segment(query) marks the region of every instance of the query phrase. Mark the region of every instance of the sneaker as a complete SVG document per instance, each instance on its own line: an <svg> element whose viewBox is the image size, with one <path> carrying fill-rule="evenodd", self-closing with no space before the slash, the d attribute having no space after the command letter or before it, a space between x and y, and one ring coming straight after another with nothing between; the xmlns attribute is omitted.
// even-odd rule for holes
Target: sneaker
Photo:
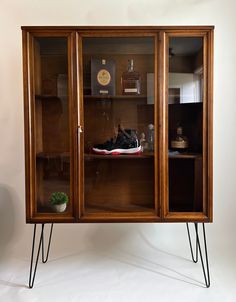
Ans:
<svg viewBox="0 0 236 302"><path fill-rule="evenodd" d="M118 133L116 138L115 139L111 139L106 142L103 144L99 144L94 146L92 150L96 153L99 154L107 155L132 154L139 154L141 151L141 146L139 140L138 141L136 130L130 129L125 129L123 130L119 125L118 127Z"/></svg>

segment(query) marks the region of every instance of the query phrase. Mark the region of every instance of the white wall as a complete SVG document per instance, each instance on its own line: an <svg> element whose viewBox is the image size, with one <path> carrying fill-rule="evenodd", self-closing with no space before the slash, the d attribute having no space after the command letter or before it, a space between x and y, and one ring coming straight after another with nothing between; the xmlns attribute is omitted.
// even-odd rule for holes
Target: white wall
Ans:
<svg viewBox="0 0 236 302"><path fill-rule="evenodd" d="M0 0L0 7L0 115L0 136L1 140L0 157L0 262L10 255L25 259L29 258L32 230L32 225L25 225L24 154L23 120L22 60L21 45L21 25L191 25L215 25L214 120L214 223L207 226L209 242L209 253L220 253L225 247L225 253L235 252L236 175L236 127L235 123L236 109L235 83L236 57L236 20L235 16L236 2L228 0L197 0L98 0L69 0L65 1L47 0ZM160 224L138 224L102 225L58 225L55 229L54 246L53 251L54 255L66 255L82 249L87 246L93 246L98 249L110 249L119 246L133 246L140 249L144 243L144 237L152 243L170 251L175 245L182 253L182 246L187 240L184 226L173 224L166 225Z"/></svg>
<svg viewBox="0 0 236 302"><path fill-rule="evenodd" d="M200 77L197 75L193 73L169 73L168 77L169 83L169 88L179 88L180 92L180 103L184 103L201 102L200 95Z"/></svg>

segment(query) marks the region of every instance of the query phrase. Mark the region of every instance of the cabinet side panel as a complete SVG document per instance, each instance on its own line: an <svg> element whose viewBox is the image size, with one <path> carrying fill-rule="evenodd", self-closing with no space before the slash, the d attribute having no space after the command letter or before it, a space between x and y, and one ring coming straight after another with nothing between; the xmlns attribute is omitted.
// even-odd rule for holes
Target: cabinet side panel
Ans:
<svg viewBox="0 0 236 302"><path fill-rule="evenodd" d="M24 105L24 130L25 152L25 193L26 215L26 221L28 222L30 221L31 213L31 205L30 201L31 193L30 187L31 189L30 182L30 166L31 168L30 160L31 156L30 155L30 123L29 100L29 75L28 68L29 64L28 59L28 35L27 31L23 30L22 33L22 51L23 69L23 73Z"/></svg>
<svg viewBox="0 0 236 302"><path fill-rule="evenodd" d="M213 71L214 53L213 51L214 47L214 33L213 29L209 31L208 36L208 214L210 222L214 221L213 220Z"/></svg>

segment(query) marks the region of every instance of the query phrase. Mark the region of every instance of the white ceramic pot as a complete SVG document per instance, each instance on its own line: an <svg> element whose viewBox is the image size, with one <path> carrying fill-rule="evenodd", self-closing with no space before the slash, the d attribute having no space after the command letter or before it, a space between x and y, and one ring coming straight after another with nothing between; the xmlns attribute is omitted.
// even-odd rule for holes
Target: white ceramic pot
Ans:
<svg viewBox="0 0 236 302"><path fill-rule="evenodd" d="M54 211L55 209L55 212L64 212L66 209L67 204L65 202L64 204L54 205L53 206Z"/></svg>

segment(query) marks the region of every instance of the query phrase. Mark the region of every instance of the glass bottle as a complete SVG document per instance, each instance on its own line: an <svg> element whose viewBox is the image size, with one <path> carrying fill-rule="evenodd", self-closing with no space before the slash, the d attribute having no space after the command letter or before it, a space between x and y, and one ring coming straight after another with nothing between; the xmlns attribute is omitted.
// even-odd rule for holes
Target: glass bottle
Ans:
<svg viewBox="0 0 236 302"><path fill-rule="evenodd" d="M176 135L171 141L171 149L177 151L181 152L182 151L186 151L186 150L188 147L188 141L187 137L183 135L183 128L180 126L178 126L176 130Z"/></svg>
<svg viewBox="0 0 236 302"><path fill-rule="evenodd" d="M153 124L149 124L148 127L148 147L149 151L154 151L154 126Z"/></svg>
<svg viewBox="0 0 236 302"><path fill-rule="evenodd" d="M122 93L126 95L136 95L140 94L141 78L139 73L135 71L134 70L134 63L133 59L132 59L128 61L128 66L127 71L123 72L121 79L122 89Z"/></svg>
<svg viewBox="0 0 236 302"><path fill-rule="evenodd" d="M143 133L145 132L141 133L140 138L141 151L144 152L147 150L148 150L148 142L147 144L145 133Z"/></svg>

